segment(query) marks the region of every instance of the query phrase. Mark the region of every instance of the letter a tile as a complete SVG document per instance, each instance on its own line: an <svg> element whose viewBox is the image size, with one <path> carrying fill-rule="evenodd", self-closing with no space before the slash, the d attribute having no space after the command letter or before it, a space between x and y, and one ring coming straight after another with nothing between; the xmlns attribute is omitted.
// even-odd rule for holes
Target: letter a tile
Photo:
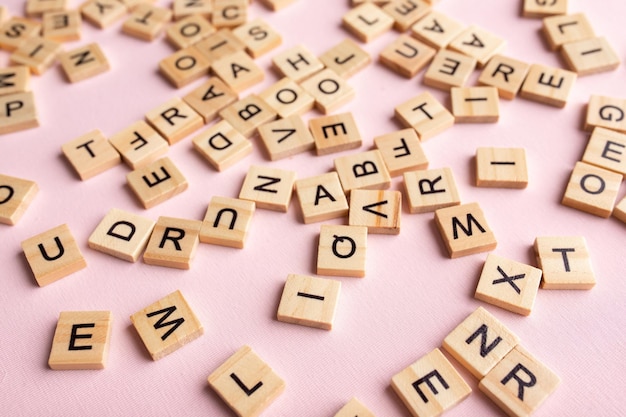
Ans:
<svg viewBox="0 0 626 417"><path fill-rule="evenodd" d="M181 292L177 290L143 309L130 316L131 321L153 360L158 360L180 348L184 345L200 337L204 331L202 325L194 313Z"/></svg>
<svg viewBox="0 0 626 417"><path fill-rule="evenodd" d="M277 317L279 321L328 330L332 329L334 317L341 286L339 281L294 274L290 274L287 278L278 309Z"/></svg>
<svg viewBox="0 0 626 417"><path fill-rule="evenodd" d="M471 389L439 349L435 349L399 373L392 377L391 386L409 410L412 415L422 417L435 417L458 404L470 395Z"/></svg>
<svg viewBox="0 0 626 417"><path fill-rule="evenodd" d="M199 243L199 235L201 227L201 222L196 220L191 220L167 217L159 217L146 248L143 257L145 263L147 264L182 269L190 269L191 263L195 255L197 247Z"/></svg>
<svg viewBox="0 0 626 417"><path fill-rule="evenodd" d="M296 181L295 188L302 212L304 223L306 224L323 221L335 218L346 216L349 208L347 200L342 188L339 178L336 172L331 172Z"/></svg>
<svg viewBox="0 0 626 417"><path fill-rule="evenodd" d="M260 414L284 391L285 383L273 370L270 366L261 359L247 344L241 348L213 372L208 378L209 385L239 417L255 417Z"/></svg>
<svg viewBox="0 0 626 417"><path fill-rule="evenodd" d="M451 258L455 258L459 257L492 250L496 248L497 242L493 233L489 227L480 206L476 203L470 203L461 205L438 209L435 213L435 221Z"/></svg>

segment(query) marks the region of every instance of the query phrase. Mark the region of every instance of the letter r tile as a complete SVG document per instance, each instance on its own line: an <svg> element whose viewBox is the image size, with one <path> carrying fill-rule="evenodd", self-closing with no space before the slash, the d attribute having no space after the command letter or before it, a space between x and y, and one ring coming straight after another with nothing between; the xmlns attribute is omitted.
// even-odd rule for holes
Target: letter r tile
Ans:
<svg viewBox="0 0 626 417"><path fill-rule="evenodd" d="M161 216L156 223L149 241L143 256L144 262L147 264L182 269L190 269L199 241L199 237L202 221L165 217Z"/></svg>

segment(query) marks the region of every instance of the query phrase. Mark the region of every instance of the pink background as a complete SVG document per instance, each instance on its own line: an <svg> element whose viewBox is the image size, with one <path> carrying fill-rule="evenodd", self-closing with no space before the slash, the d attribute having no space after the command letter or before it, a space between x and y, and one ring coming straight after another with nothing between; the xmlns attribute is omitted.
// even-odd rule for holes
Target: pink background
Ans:
<svg viewBox="0 0 626 417"><path fill-rule="evenodd" d="M208 386L205 378L242 345L248 344L286 380L286 390L264 415L272 416L331 416L354 395L379 416L410 416L389 385L392 376L441 344L445 336L479 305L485 307L520 337L523 345L562 379L562 384L536 415L621 415L626 378L624 324L626 290L623 263L626 226L613 218L603 219L559 205L569 174L585 147L589 135L581 130L585 105L592 93L626 98L626 65L613 72L579 78L564 110L521 99L501 102L501 120L495 125L457 125L423 144L432 168L452 167L464 203L479 201L498 240L497 255L535 265L532 244L538 235L580 235L586 237L598 283L591 291L539 291L532 314L525 318L472 298L486 253L452 260L447 256L431 214L411 215L404 209L400 236L369 235L366 278L337 278L343 285L333 330L328 332L275 321L281 289L289 272L314 275L319 224L304 225L295 200L286 214L257 209L245 250L201 244L190 271L128 263L87 248L87 238L110 208L124 209L155 219L162 215L201 220L212 195L237 197L244 175L251 164L295 170L299 179L332 170L334 158L347 153L318 157L311 152L270 163L254 138L254 153L223 173L216 172L193 150L190 137L171 147L168 154L191 183L188 191L148 211L141 208L126 184L127 165L121 165L82 183L61 154L61 145L97 127L111 136L171 97L184 95L202 81L177 91L157 73L158 62L174 51L162 38L150 43L120 34L121 22L103 31L84 23L83 39L66 45L68 49L94 41L101 45L113 68L107 73L77 84L67 84L58 65L32 81L42 127L0 137L0 173L37 181L41 191L17 226L0 225L2 278L0 297L0 403L3 415L234 415ZM449 107L448 95L422 85L422 74L408 81L376 63L379 52L399 35L391 31L370 44L362 44L376 62L348 81L356 89L356 99L339 110L352 112L364 139L361 152L373 146L373 138L400 128L393 116L394 107L428 89ZM256 60L267 73L265 81L242 94L258 92L278 79L270 69L272 55L300 43L319 55L350 35L340 27L341 16L350 9L347 0L301 0L276 14L253 2L250 15L263 17L284 36L281 47ZM469 25L474 23L507 39L506 55L529 62L562 67L560 56L548 50L540 34L541 20L520 18L521 1L477 0L444 0L435 8ZM114 318L108 367L101 371L51 371L46 364L59 312L67 310L111 310ZM204 336L158 362L152 362L129 320L129 315L180 288L206 329ZM38 288L21 250L21 241L67 222L88 262L87 268L46 287ZM525 147L531 180L526 190L485 189L473 186L473 155L480 146ZM621 58L626 50L623 18L626 6L622 0L571 0L570 12L585 12L598 35L606 36ZM469 398L448 412L448 416L500 416L504 413L479 391L474 377L453 362L474 391ZM9 0L11 14L22 14L24 1ZM0 64L7 64L9 53L0 50ZM395 178L391 189L402 189L400 178ZM313 110L304 119L320 116Z"/></svg>

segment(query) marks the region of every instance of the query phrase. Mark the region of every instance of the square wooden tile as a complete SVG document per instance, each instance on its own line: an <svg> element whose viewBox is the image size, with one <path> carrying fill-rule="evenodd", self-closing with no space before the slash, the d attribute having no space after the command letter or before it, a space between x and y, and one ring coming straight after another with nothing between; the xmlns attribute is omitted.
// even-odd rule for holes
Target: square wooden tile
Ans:
<svg viewBox="0 0 626 417"><path fill-rule="evenodd" d="M112 325L112 313L108 311L62 311L59 316L52 342L48 363L50 368L56 370L85 370L104 369L107 363Z"/></svg>
<svg viewBox="0 0 626 417"><path fill-rule="evenodd" d="M459 52L471 57L475 58L479 67L484 67L492 57L502 51L506 45L506 41L503 38L475 25L466 28L453 39L448 46L451 50Z"/></svg>
<svg viewBox="0 0 626 417"><path fill-rule="evenodd" d="M258 128L258 133L267 154L272 161L289 157L315 148L315 143L310 131L300 116L296 115L277 120L263 125Z"/></svg>
<svg viewBox="0 0 626 417"><path fill-rule="evenodd" d="M30 90L30 70L25 66L12 66L4 68L0 68L0 96L17 93L25 92Z"/></svg>
<svg viewBox="0 0 626 417"><path fill-rule="evenodd" d="M254 202L232 198L213 196L209 204L201 227L199 236L200 242L242 249L244 246L256 206Z"/></svg>
<svg viewBox="0 0 626 417"><path fill-rule="evenodd" d="M24 40L16 50L10 55L10 61L12 64L28 66L32 74L41 75L49 69L56 61L57 56L61 52L62 48L61 44L55 41L39 37L32 37Z"/></svg>
<svg viewBox="0 0 626 417"><path fill-rule="evenodd" d="M451 88L451 96L452 112L455 118L455 123L496 123L499 119L499 105L498 90L494 87L455 87Z"/></svg>
<svg viewBox="0 0 626 417"><path fill-rule="evenodd" d="M622 157L626 150L626 134L607 129L600 127L596 127L593 131L582 158L582 161L620 174L626 177L626 161Z"/></svg>
<svg viewBox="0 0 626 417"><path fill-rule="evenodd" d="M239 417L253 417L257 416L269 407L274 400L284 391L285 383L282 378L247 345L241 348L208 376L208 382L211 387Z"/></svg>
<svg viewBox="0 0 626 417"><path fill-rule="evenodd" d="M169 149L168 142L154 129L144 121L140 120L132 124L128 127L111 136L108 140L120 154L124 162L133 169L146 165L165 155Z"/></svg>
<svg viewBox="0 0 626 417"><path fill-rule="evenodd" d="M174 20L178 21L190 16L200 16L204 18L209 19L212 13L213 7L213 0L195 0L191 1L187 0L173 0L172 5Z"/></svg>
<svg viewBox="0 0 626 417"><path fill-rule="evenodd" d="M213 0L212 22L215 27L220 28L233 28L245 24L248 19L248 0Z"/></svg>
<svg viewBox="0 0 626 417"><path fill-rule="evenodd" d="M607 218L611 216L623 178L622 174L619 174L581 162L577 162L572 172L565 192L561 202L563 205L587 212L600 217Z"/></svg>
<svg viewBox="0 0 626 417"><path fill-rule="evenodd" d="M236 28L232 31L235 36L245 44L246 52L255 59L268 53L281 45L282 41L282 36L271 26L264 20L260 18L256 18Z"/></svg>
<svg viewBox="0 0 626 417"><path fill-rule="evenodd" d="M394 29L400 32L405 32L414 24L428 14L431 10L431 5L427 1L419 0L413 0L409 1L403 0L392 0L383 5L382 9L394 19Z"/></svg>
<svg viewBox="0 0 626 417"><path fill-rule="evenodd" d="M482 307L479 307L445 337L442 347L478 379L482 378L514 348L520 342L519 338L494 316Z"/></svg>
<svg viewBox="0 0 626 417"><path fill-rule="evenodd" d="M82 181L93 177L114 167L121 163L121 159L120 155L98 128L66 143L62 145L62 151Z"/></svg>
<svg viewBox="0 0 626 417"><path fill-rule="evenodd" d="M176 88L181 88L207 75L209 71L210 66L209 62L195 47L191 46L179 50L167 57L163 59L159 62L159 72Z"/></svg>
<svg viewBox="0 0 626 417"><path fill-rule="evenodd" d="M528 184L528 173L525 148L492 148L482 147L476 149L476 186L481 187L510 188L519 189L526 188Z"/></svg>
<svg viewBox="0 0 626 417"><path fill-rule="evenodd" d="M445 49L441 49L434 57L424 76L423 83L428 86L448 91L453 87L462 87L467 81L469 77L474 70L477 63L476 59L455 51Z"/></svg>
<svg viewBox="0 0 626 417"><path fill-rule="evenodd" d="M471 389L439 349L435 349L399 373L393 376L391 380L391 386L412 415L422 417L434 417L455 406L470 395Z"/></svg>
<svg viewBox="0 0 626 417"><path fill-rule="evenodd" d="M300 82L322 70L324 66L320 60L305 46L301 44L290 48L276 55L272 59L272 65L279 75L289 78L297 82Z"/></svg>
<svg viewBox="0 0 626 417"><path fill-rule="evenodd" d="M490 251L496 248L497 242L494 234L489 227L483 212L478 203L469 203L458 205L439 209L435 211L435 220L439 231L444 241L446 247L451 258L455 258L478 253Z"/></svg>
<svg viewBox="0 0 626 417"><path fill-rule="evenodd" d="M178 97L175 97L147 112L145 116L146 121L160 133L168 142L171 145L178 142L187 136L201 128L204 124L204 120L199 114L195 112L191 106Z"/></svg>
<svg viewBox="0 0 626 417"><path fill-rule="evenodd" d="M223 28L194 44L195 47L212 63L219 59L235 52L245 50L245 44L238 39L232 32L231 29Z"/></svg>
<svg viewBox="0 0 626 417"><path fill-rule="evenodd" d="M256 203L256 207L259 208L283 212L287 212L289 207L296 177L296 173L292 171L266 167L256 165L252 165L249 170L245 178L239 194L240 199L252 201Z"/></svg>
<svg viewBox="0 0 626 417"><path fill-rule="evenodd" d="M359 148L362 143L361 135L359 131L352 113L341 113L333 115L310 119L309 122L309 128L314 138L316 146L316 152L318 156Z"/></svg>
<svg viewBox="0 0 626 417"><path fill-rule="evenodd" d="M213 62L211 66L213 73L219 77L234 91L239 93L255 85L260 83L264 80L265 76L264 72L245 51L238 51Z"/></svg>
<svg viewBox="0 0 626 417"><path fill-rule="evenodd" d="M518 344L501 362L497 364L487 376L480 381L479 386L480 390L510 416L525 417L532 416L542 403L553 393L560 383L560 379L555 373L525 350L522 346Z"/></svg>
<svg viewBox="0 0 626 417"><path fill-rule="evenodd" d="M365 276L367 241L367 228L362 226L330 225L321 225L320 230L317 263L317 268L316 272L318 275L331 276L357 277L360 278Z"/></svg>
<svg viewBox="0 0 626 417"><path fill-rule="evenodd" d="M180 171L168 157L164 157L149 164L142 166L127 174L127 183L144 208L148 209L160 204L181 193L189 187L186 179Z"/></svg>
<svg viewBox="0 0 626 417"><path fill-rule="evenodd" d="M394 19L378 6L372 3L365 3L352 9L345 14L342 19L342 26L346 29L362 42L368 43L377 38L392 28L394 24Z"/></svg>
<svg viewBox="0 0 626 417"><path fill-rule="evenodd" d="M411 78L415 76L427 65L431 62L436 53L435 49L407 34L403 34L395 40L381 51L379 57L379 61L384 65L405 78Z"/></svg>
<svg viewBox="0 0 626 417"><path fill-rule="evenodd" d="M315 103L315 99L298 84L290 78L285 77L263 90L259 95L268 105L276 111L279 117L284 118L296 115L301 115L312 109Z"/></svg>
<svg viewBox="0 0 626 417"><path fill-rule="evenodd" d="M556 15L563 15L567 13L568 5L568 0L536 1L538 0L524 0L522 12L522 17L533 18L541 18Z"/></svg>
<svg viewBox="0 0 626 417"><path fill-rule="evenodd" d="M363 404L354 396L350 401L343 406L333 417L374 417L376 416Z"/></svg>
<svg viewBox="0 0 626 417"><path fill-rule="evenodd" d="M135 11L139 5L143 3L148 4L152 4L156 3L156 0L117 0L119 1L126 6L127 10L131 13Z"/></svg>
<svg viewBox="0 0 626 417"><path fill-rule="evenodd" d="M127 15L128 10L125 5L117 0L89 0L81 5L80 8L81 14L86 21L99 28L104 29L109 27Z"/></svg>
<svg viewBox="0 0 626 417"><path fill-rule="evenodd" d="M277 11L282 9L295 2L297 0L260 0L258 1L266 7L273 11Z"/></svg>
<svg viewBox="0 0 626 417"><path fill-rule="evenodd" d="M395 116L404 126L413 128L417 133L421 141L427 140L453 126L455 118L430 92L426 91L394 108L394 112Z"/></svg>
<svg viewBox="0 0 626 417"><path fill-rule="evenodd" d="M623 198L618 202L614 208L613 212L613 216L617 219L625 223L626 223L626 197L624 198Z"/></svg>
<svg viewBox="0 0 626 417"><path fill-rule="evenodd" d="M530 64L502 55L494 55L484 68L478 80L478 84L497 88L500 98L511 100L514 99L519 91L530 68Z"/></svg>
<svg viewBox="0 0 626 417"><path fill-rule="evenodd" d="M626 133L626 99L596 95L591 95L588 103L584 126L584 130L591 131L596 127L602 127Z"/></svg>
<svg viewBox="0 0 626 417"><path fill-rule="evenodd" d="M90 248L129 262L136 262L146 246L154 227L155 222L151 219L123 210L112 208L105 216L92 233L87 241Z"/></svg>
<svg viewBox="0 0 626 417"><path fill-rule="evenodd" d="M204 331L203 327L181 292L177 290L130 316L132 323L153 360L158 360L180 348L184 345L200 337Z"/></svg>
<svg viewBox="0 0 626 417"><path fill-rule="evenodd" d="M207 18L200 14L191 14L169 26L166 31L166 40L177 49L183 49L189 47L216 32L215 27L211 24ZM192 5L197 4L196 2L186 2ZM200 52L196 49L199 54Z"/></svg>
<svg viewBox="0 0 626 417"><path fill-rule="evenodd" d="M227 121L237 130L246 137L249 138L255 135L259 126L274 120L278 117L274 109L261 98L258 95L252 94L237 101L221 110L219 114L223 119Z"/></svg>
<svg viewBox="0 0 626 417"><path fill-rule="evenodd" d="M80 270L86 268L87 264L67 224L63 224L54 228L25 240L20 244L38 285L43 286L50 284L64 277Z"/></svg>
<svg viewBox="0 0 626 417"><path fill-rule="evenodd" d="M222 171L230 167L252 153L253 148L252 143L225 120L222 120L194 137L192 141L194 147L217 171Z"/></svg>
<svg viewBox="0 0 626 417"><path fill-rule="evenodd" d="M59 54L58 58L65 75L69 82L74 83L88 79L109 71L110 67L107 59L102 50L97 43L93 43Z"/></svg>
<svg viewBox="0 0 626 417"><path fill-rule="evenodd" d="M315 99L315 107L324 114L328 114L336 110L354 99L356 93L354 89L340 76L329 69L324 69L301 83L302 88Z"/></svg>
<svg viewBox="0 0 626 417"><path fill-rule="evenodd" d="M79 10L75 9L76 10L71 10L56 12L48 12L43 14L42 21L42 34L43 38L59 42L66 42L80 40L82 31L81 29L82 21L81 15Z"/></svg>
<svg viewBox="0 0 626 417"><path fill-rule="evenodd" d="M199 243L199 235L202 223L201 221L167 217L162 216L158 218L143 255L143 259L146 264L181 269L190 269L192 260L195 256L196 250Z"/></svg>
<svg viewBox="0 0 626 417"><path fill-rule="evenodd" d="M371 58L368 52L364 50L355 42L347 38L342 41L325 52L319 57L320 61L328 68L344 78L349 78L359 72L371 63Z"/></svg>
<svg viewBox="0 0 626 417"><path fill-rule="evenodd" d="M391 183L391 178L385 164L382 154L379 150L373 150L339 157L334 159L334 166L339 176L344 192L349 195L352 190L359 189L388 189Z"/></svg>
<svg viewBox="0 0 626 417"><path fill-rule="evenodd" d="M546 289L592 289L595 285L595 276L585 238L581 236L546 236L535 238L534 248L538 265L543 272L541 288Z"/></svg>
<svg viewBox="0 0 626 417"><path fill-rule="evenodd" d="M329 220L335 218L346 216L348 214L349 206L338 176L336 172L331 172L295 181L295 188L305 224Z"/></svg>
<svg viewBox="0 0 626 417"><path fill-rule="evenodd" d="M569 71L537 64L532 64L520 91L520 96L524 98L552 106L561 108L566 105L569 95L575 83L577 76L574 72Z"/></svg>
<svg viewBox="0 0 626 417"><path fill-rule="evenodd" d="M542 276L542 271L534 267L489 253L485 261L474 296L478 299L515 313L527 316L531 313Z"/></svg>
<svg viewBox="0 0 626 417"><path fill-rule="evenodd" d="M581 76L616 70L622 61L613 48L604 37L598 37L564 44L561 49L561 53L569 69Z"/></svg>
<svg viewBox="0 0 626 417"><path fill-rule="evenodd" d="M150 42L156 39L164 30L166 26L172 19L172 13L171 9L157 6L147 3L139 3L134 9L122 26L122 32L135 38Z"/></svg>
<svg viewBox="0 0 626 417"><path fill-rule="evenodd" d="M574 42L595 37L595 33L589 21L584 13L578 13L569 15L559 15L543 18L542 32L551 50L556 51L565 43Z"/></svg>
<svg viewBox="0 0 626 417"><path fill-rule="evenodd" d="M67 9L68 4L68 0L26 0L25 8L26 16L31 17L35 17L40 18L44 13L48 12L52 12L63 11Z"/></svg>
<svg viewBox="0 0 626 417"><path fill-rule="evenodd" d="M354 226L364 226L368 228L368 233L377 234L399 234L401 226L402 196L400 191L361 190L355 189L350 193L349 225Z"/></svg>
<svg viewBox="0 0 626 417"><path fill-rule="evenodd" d="M341 286L339 281L296 274L289 274L284 287L277 312L277 321L301 325L326 330L332 329Z"/></svg>
<svg viewBox="0 0 626 417"><path fill-rule="evenodd" d="M413 129L403 129L373 138L376 148L380 151L388 171L391 177L399 176L409 171L420 170L426 169L429 163L415 130Z"/></svg>
<svg viewBox="0 0 626 417"><path fill-rule="evenodd" d="M220 110L237 101L239 97L237 93L231 89L221 80L217 77L211 77L206 81L183 97L183 100L197 113L203 118L204 124L207 124L216 118Z"/></svg>
<svg viewBox="0 0 626 417"><path fill-rule="evenodd" d="M20 93L16 93L0 96L0 135L37 127L39 126L38 116L35 104L34 94L31 92L24 92Z"/></svg>
<svg viewBox="0 0 626 417"><path fill-rule="evenodd" d="M414 37L438 50L446 48L451 41L466 28L464 24L440 12L433 10L417 22L411 28L411 33Z"/></svg>
<svg viewBox="0 0 626 417"><path fill-rule="evenodd" d="M40 35L41 28L41 24L36 21L17 16L13 16L8 20L0 25L0 48L5 50L11 52L18 48L25 40L31 37L35 37Z"/></svg>
<svg viewBox="0 0 626 417"><path fill-rule="evenodd" d="M21 218L34 199L39 189L37 183L24 179L0 174L0 223L4 224L15 225Z"/></svg>
<svg viewBox="0 0 626 417"><path fill-rule="evenodd" d="M459 205L461 201L452 170L446 167L446 168L412 171L404 173L403 177L404 183L404 188L408 202L409 212L413 214L418 213L432 212L441 208L449 207Z"/></svg>

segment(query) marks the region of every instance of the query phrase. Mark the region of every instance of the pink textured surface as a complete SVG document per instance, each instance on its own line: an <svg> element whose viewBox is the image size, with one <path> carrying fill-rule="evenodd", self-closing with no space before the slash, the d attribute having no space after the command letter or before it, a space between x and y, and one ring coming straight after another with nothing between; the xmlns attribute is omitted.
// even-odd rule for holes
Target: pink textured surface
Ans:
<svg viewBox="0 0 626 417"><path fill-rule="evenodd" d="M128 169L124 164L82 183L61 154L61 145L97 127L110 136L143 117L146 112L173 97L182 95L203 81L175 91L157 72L158 62L174 50L161 38L149 44L121 34L119 23L103 31L84 23L83 39L65 46L69 48L97 41L111 62L112 71L87 81L68 85L58 65L31 82L42 124L36 129L0 136L0 173L37 181L41 191L17 226L0 225L2 278L0 297L0 403L1 415L178 415L229 416L234 415L208 386L205 378L242 345L248 344L286 380L286 390L264 416L331 416L354 395L379 416L410 416L389 385L392 376L439 345L447 334L480 304L485 307L520 337L524 346L559 375L563 383L538 411L539 416L574 415L621 416L626 376L624 322L626 290L623 255L626 226L615 219L603 219L559 205L570 171L585 149L588 136L581 128L585 105L591 93L626 98L626 65L608 73L579 78L564 110L524 100L502 101L500 122L487 125L457 125L423 144L431 167L452 167L464 202L479 202L499 242L495 254L534 265L533 240L541 235L580 235L586 237L597 277L597 286L589 291L540 291L530 317L519 316L475 300L473 295L485 254L450 260L445 252L431 214L409 215L405 208L400 236L370 235L365 279L344 278L334 329L329 332L279 322L274 319L282 287L289 272L313 275L320 224L303 225L295 199L286 214L257 209L245 250L201 244L190 271L127 263L87 248L87 238L110 208L117 207L156 219L160 215L201 220L212 195L236 197L250 164L295 170L299 179L332 170L333 158L350 152L320 157L307 153L270 163L254 138L254 154L222 173L213 170L193 149L190 137L171 147L168 154L191 183L188 191L150 210L142 210L125 182ZM341 16L349 9L347 0L299 0L281 12L271 13L254 1L250 15L263 17L284 36L283 46L256 60L267 73L265 82L243 93L259 92L278 78L270 69L271 56L301 42L318 55L350 35L340 27ZM520 18L521 1L479 0L444 0L434 7L467 24L476 24L507 39L505 54L528 62L562 66L559 56L549 51L539 33L540 20ZM113 327L108 365L104 371L51 371L46 364L59 311L66 310L112 310ZM364 138L363 151L373 146L373 138L400 128L393 118L393 107L428 89L449 106L447 94L422 86L422 73L409 81L374 63L348 81L356 89L356 99L339 111L352 111ZM205 327L204 336L158 362L152 362L130 322L128 316L179 288ZM20 248L20 241L67 222L87 260L87 268L46 287L37 287ZM477 146L525 147L531 180L526 190L474 188L472 162ZM622 59L626 50L623 18L626 8L623 0L571 0L570 12L585 12L599 36L606 36ZM454 362L474 392L447 416L502 416L502 412L477 389L477 381ZM364 46L376 62L379 52L399 35L393 31ZM23 1L8 0L11 14L22 14ZM8 53L0 50L0 66L8 62ZM403 189L397 177L391 189ZM305 119L320 115L309 111Z"/></svg>

